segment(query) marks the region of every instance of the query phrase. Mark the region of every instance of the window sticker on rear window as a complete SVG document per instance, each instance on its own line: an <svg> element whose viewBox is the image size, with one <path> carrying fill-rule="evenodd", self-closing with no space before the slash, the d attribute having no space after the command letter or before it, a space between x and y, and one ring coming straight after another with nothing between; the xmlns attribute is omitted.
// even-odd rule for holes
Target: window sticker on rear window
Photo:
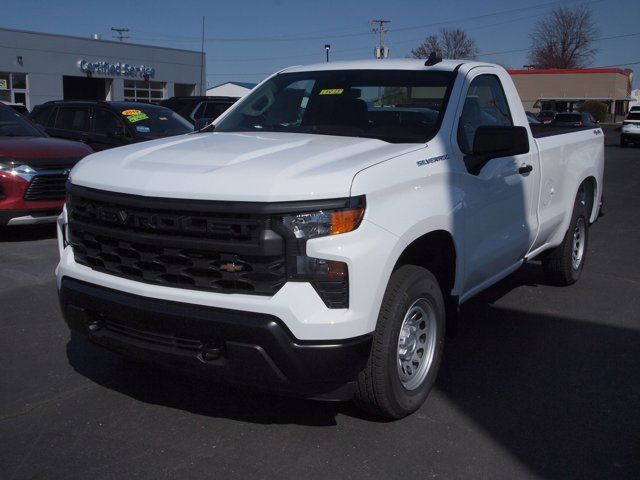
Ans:
<svg viewBox="0 0 640 480"><path fill-rule="evenodd" d="M140 133L150 133L150 128L146 126L141 125L137 125L139 126L136 126L136 131Z"/></svg>
<svg viewBox="0 0 640 480"><path fill-rule="evenodd" d="M344 89L324 89L319 92L319 95L339 95L343 93Z"/></svg>
<svg viewBox="0 0 640 480"><path fill-rule="evenodd" d="M142 111L137 109L128 109L121 112L123 116L131 116L138 115L142 113Z"/></svg>

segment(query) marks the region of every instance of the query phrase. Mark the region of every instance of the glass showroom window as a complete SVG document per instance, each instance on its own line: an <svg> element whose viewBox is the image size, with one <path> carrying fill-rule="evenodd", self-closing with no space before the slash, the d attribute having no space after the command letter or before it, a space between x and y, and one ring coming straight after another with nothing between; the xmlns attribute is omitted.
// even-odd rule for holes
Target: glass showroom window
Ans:
<svg viewBox="0 0 640 480"><path fill-rule="evenodd" d="M157 103L165 98L165 83L141 80L124 80L124 96L125 101L132 101L150 103Z"/></svg>
<svg viewBox="0 0 640 480"><path fill-rule="evenodd" d="M26 106L26 95L27 91L26 84L26 74L22 73L14 73L0 72L0 101L22 104Z"/></svg>

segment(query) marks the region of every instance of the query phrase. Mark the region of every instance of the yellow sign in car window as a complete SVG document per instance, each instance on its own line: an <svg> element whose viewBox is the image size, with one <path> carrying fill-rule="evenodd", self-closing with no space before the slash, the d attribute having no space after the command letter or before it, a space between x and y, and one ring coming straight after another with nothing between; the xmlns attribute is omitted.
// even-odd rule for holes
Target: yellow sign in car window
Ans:
<svg viewBox="0 0 640 480"><path fill-rule="evenodd" d="M134 123L140 121L145 120L149 118L147 114L140 110L136 109L129 109L121 112L127 119L129 122Z"/></svg>
<svg viewBox="0 0 640 480"><path fill-rule="evenodd" d="M319 95L339 95L343 93L344 89L324 89L319 92Z"/></svg>

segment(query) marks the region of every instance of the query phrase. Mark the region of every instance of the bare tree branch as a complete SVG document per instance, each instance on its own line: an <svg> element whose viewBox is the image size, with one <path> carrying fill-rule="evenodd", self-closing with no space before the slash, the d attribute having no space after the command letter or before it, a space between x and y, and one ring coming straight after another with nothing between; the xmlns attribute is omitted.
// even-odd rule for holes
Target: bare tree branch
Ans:
<svg viewBox="0 0 640 480"><path fill-rule="evenodd" d="M475 42L472 38L468 36L464 30L442 28L438 35L433 34L428 36L423 43L411 51L412 58L428 58L431 52L435 52L437 56L444 58L456 59L461 58L475 58L478 52Z"/></svg>
<svg viewBox="0 0 640 480"><path fill-rule="evenodd" d="M598 30L593 20L591 11L585 5L574 8L560 7L556 9L547 17L538 22L530 36L531 40L531 49L529 55L530 62L538 68L582 68L589 65L593 59L597 50L593 46L593 40L598 36Z"/></svg>

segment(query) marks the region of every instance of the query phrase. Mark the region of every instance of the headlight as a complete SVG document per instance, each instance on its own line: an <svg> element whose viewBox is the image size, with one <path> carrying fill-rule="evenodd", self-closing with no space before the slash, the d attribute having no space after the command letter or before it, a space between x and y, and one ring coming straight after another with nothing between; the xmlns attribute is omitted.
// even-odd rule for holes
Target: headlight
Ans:
<svg viewBox="0 0 640 480"><path fill-rule="evenodd" d="M317 292L328 308L349 308L349 280L348 266L345 262L310 257L306 255L306 244L307 240L319 237L333 235L350 232L358 228L363 218L365 210L365 196L350 198L342 208L338 208L289 214L281 216L276 219L279 224L278 230L282 233L286 230L287 252L287 275L289 280L309 282Z"/></svg>
<svg viewBox="0 0 640 480"><path fill-rule="evenodd" d="M293 233L296 238L303 239L308 239L344 233L355 230L360 224L364 214L365 208L364 197L351 198L348 208L336 210L323 210L312 212L295 214L283 216L281 220L284 227Z"/></svg>
<svg viewBox="0 0 640 480"><path fill-rule="evenodd" d="M15 176L18 176L29 182L37 173L37 171L29 166L30 165L23 164L19 161L5 157L5 158L0 159L0 172L5 172Z"/></svg>

